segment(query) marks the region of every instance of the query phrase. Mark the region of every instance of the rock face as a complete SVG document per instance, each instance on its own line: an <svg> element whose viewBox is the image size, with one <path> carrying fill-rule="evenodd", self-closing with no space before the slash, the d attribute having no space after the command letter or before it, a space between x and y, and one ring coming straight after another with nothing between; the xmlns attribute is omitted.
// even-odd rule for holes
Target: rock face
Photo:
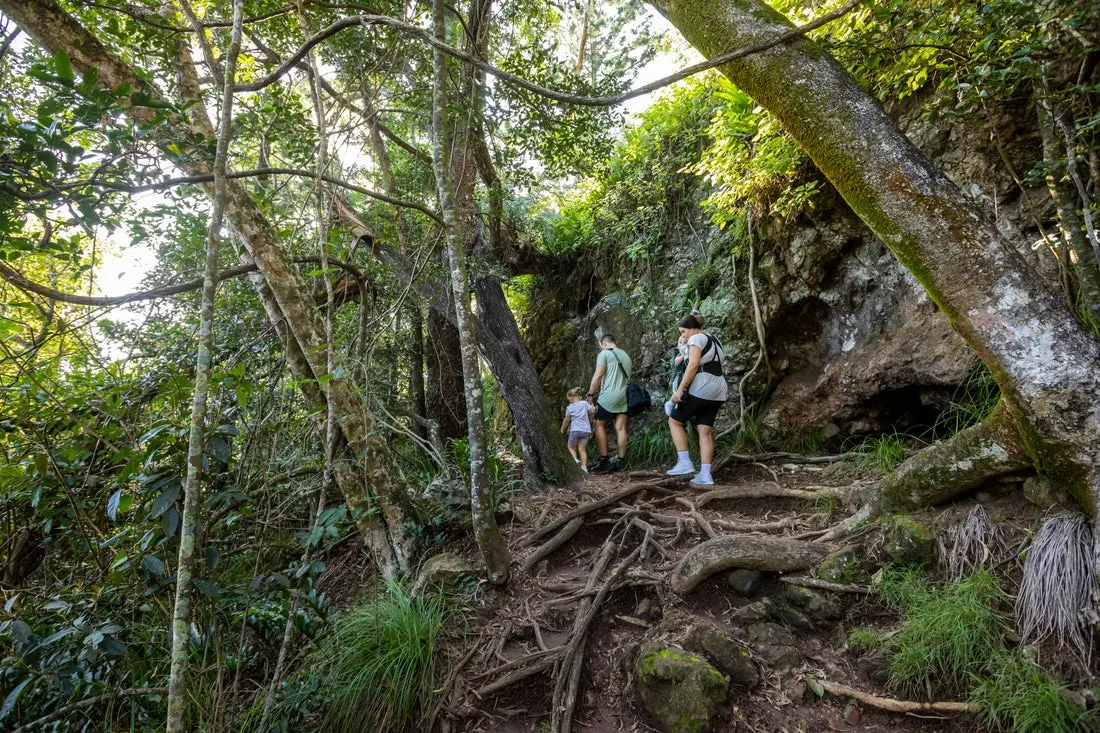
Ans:
<svg viewBox="0 0 1100 733"><path fill-rule="evenodd" d="M836 444L853 435L932 424L978 363L921 287L826 182L810 209L793 218L764 218L756 224L754 281L766 343L767 362L744 384L748 402L764 400L759 415L767 435L815 437ZM642 260L594 261L583 256L537 286L538 311L525 314L526 336L551 398L561 399L567 386L587 386L595 362L597 332L612 332L634 360L636 378L651 390L658 406L666 397L672 372L670 350L677 340L676 319L697 306L726 347L725 372L734 387L752 367L759 352L744 241L737 241L738 255L729 235L713 226L700 206L684 206L652 237L663 244ZM1037 238L1030 213L1045 194L1040 184L1024 192L1007 175L986 130L938 127L917 114L925 100L914 98L894 112L910 137L981 205L989 209L1037 271L1056 277L1047 248L1033 251L1029 244ZM1036 162L1038 146L1021 139L1005 147L1016 170L1028 170ZM734 420L739 407L735 389L724 419Z"/></svg>
<svg viewBox="0 0 1100 733"><path fill-rule="evenodd" d="M702 658L674 649L647 646L640 651L635 670L639 693L644 709L667 733L705 733L714 729L724 709L729 684L721 672Z"/></svg>

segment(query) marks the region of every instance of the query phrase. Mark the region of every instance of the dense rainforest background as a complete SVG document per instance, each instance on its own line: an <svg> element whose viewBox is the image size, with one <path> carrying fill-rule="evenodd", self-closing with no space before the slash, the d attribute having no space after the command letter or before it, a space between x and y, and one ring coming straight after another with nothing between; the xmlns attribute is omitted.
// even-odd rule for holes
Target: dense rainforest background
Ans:
<svg viewBox="0 0 1100 733"><path fill-rule="evenodd" d="M1065 0L893 0L808 3L754 0L362 2L0 0L0 726L9 731L639 730L700 731L942 730L1079 731L1100 729L1095 640L1100 608L1100 241L1096 229L1100 158L1100 16L1090 3ZM660 405L669 396L678 318L696 310L723 344L730 397L717 423L716 487L694 488L663 476L676 457ZM632 419L626 473L583 475L559 432L567 389L589 385L600 335L612 332L658 407Z"/></svg>

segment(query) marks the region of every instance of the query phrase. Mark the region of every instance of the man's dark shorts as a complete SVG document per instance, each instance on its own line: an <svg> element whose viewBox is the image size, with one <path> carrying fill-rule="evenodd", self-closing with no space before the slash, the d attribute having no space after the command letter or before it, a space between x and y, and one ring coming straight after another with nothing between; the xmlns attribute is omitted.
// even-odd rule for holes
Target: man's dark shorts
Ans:
<svg viewBox="0 0 1100 733"><path fill-rule="evenodd" d="M625 411L621 413L614 413L605 409L601 404L597 403L595 417L595 419L606 422L614 422L617 416L621 414L626 415Z"/></svg>
<svg viewBox="0 0 1100 733"><path fill-rule="evenodd" d="M686 425L689 421L697 426L708 426L713 427L716 415L725 402L702 399L694 396L689 393L685 393L680 403L675 404L670 417L680 423Z"/></svg>

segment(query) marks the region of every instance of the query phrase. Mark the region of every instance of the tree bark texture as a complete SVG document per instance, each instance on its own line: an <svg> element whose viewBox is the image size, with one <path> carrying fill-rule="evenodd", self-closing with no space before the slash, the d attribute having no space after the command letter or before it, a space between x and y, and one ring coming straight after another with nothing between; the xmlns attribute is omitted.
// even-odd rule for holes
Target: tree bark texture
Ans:
<svg viewBox="0 0 1100 733"><path fill-rule="evenodd" d="M1056 172L1065 167L1059 151L1063 149L1059 142L1054 110L1046 93L1038 89L1035 94L1036 111L1042 140L1043 158L1046 170L1045 181L1057 213L1059 226L1064 243L1076 258L1076 263L1063 262L1064 267L1074 269L1078 277L1080 305L1100 322L1100 264L1087 240L1077 211L1075 194Z"/></svg>
<svg viewBox="0 0 1100 733"><path fill-rule="evenodd" d="M467 421L462 386L461 358L458 331L454 323L454 308L451 294L442 287L438 292L441 299L440 308L430 307L426 318L427 334L425 358L427 375L425 394L426 406L426 416L439 424L443 436L450 439L461 438L467 434Z"/></svg>
<svg viewBox="0 0 1100 733"><path fill-rule="evenodd" d="M879 493L883 507L888 510L910 510L941 503L978 486L991 478L1028 467L1030 459L1016 429L1002 402L986 420L963 430L948 439L922 450L904 462L883 481Z"/></svg>
<svg viewBox="0 0 1100 733"><path fill-rule="evenodd" d="M391 549L388 557L375 557L382 571L389 573L408 568L413 540L409 532L414 514L399 472L380 432L373 430L374 419L345 378L324 379L320 389L326 400L333 400L338 422L350 449L360 458L365 482L354 495L346 497L352 509L377 505L383 515ZM316 378L325 374L324 340L312 304L275 232L244 185L230 178L226 183L227 192L225 217L241 238L269 287L284 321ZM100 84L111 90L125 83L160 100L164 96L51 0L0 0L0 9L50 53L66 51L77 69L98 68ZM183 101L200 99L198 78L187 46L179 44L180 91ZM201 103L189 106L186 123L193 134L200 134L206 139L214 139L213 128ZM191 155L180 164L188 175L210 175L210 161ZM156 110L136 107L131 113L137 122L148 121Z"/></svg>
<svg viewBox="0 0 1100 733"><path fill-rule="evenodd" d="M988 218L908 140L880 106L830 55L809 39L799 38L719 67L726 76L776 116L851 206L926 289L957 331L991 369L1033 463L1070 492L1095 517L1100 496L1100 344L1077 320L1067 304L1046 286ZM706 56L779 36L793 27L786 18L760 0L649 0Z"/></svg>
<svg viewBox="0 0 1100 733"><path fill-rule="evenodd" d="M487 471L487 452L482 404L483 396L474 319L470 307L470 293L466 269L462 216L456 205L452 168L448 165L447 56L438 48L433 55L432 155L441 211L445 221L445 236L461 351L467 416L470 463L470 501L474 535L486 567L488 579L496 585L507 584L510 571L510 554L496 523L493 499ZM446 26L444 0L433 0L433 23L435 38L446 41Z"/></svg>
<svg viewBox="0 0 1100 733"><path fill-rule="evenodd" d="M830 549L826 545L790 539L741 534L720 536L697 545L685 556L669 574L667 581L672 590L678 594L685 595L707 578L719 572L733 568L748 568L771 572L788 572L808 569L817 565L825 558Z"/></svg>
<svg viewBox="0 0 1100 733"><path fill-rule="evenodd" d="M225 58L215 157L213 162L214 194L207 235L195 373L184 490L184 506L181 520L174 603L166 727L167 733L182 733L186 728L187 694L187 677L190 658L190 633L192 580L195 563L197 537L201 511L203 455L206 442L206 419L213 346L214 309L218 282L218 269L221 235L228 192L225 174L232 131L233 88L243 29L243 0L235 0L233 7L233 27Z"/></svg>

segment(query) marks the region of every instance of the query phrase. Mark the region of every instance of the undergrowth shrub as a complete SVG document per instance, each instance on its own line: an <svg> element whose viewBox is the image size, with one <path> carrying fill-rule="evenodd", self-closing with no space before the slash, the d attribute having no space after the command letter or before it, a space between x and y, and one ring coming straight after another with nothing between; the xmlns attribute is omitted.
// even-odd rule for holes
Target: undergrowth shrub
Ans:
<svg viewBox="0 0 1100 733"><path fill-rule="evenodd" d="M980 706L983 720L992 729L1033 733L1076 733L1080 731L1085 712L1073 706L1064 693L1064 687L1053 680L1046 671L1035 665L1019 651L1002 653L992 661L990 673L977 680L977 686L970 696L970 701Z"/></svg>
<svg viewBox="0 0 1100 733"><path fill-rule="evenodd" d="M1003 649L1007 619L994 608L1006 599L991 572L980 571L955 584L938 590L931 587L919 571L910 569L886 574L882 595L887 602L905 612L904 626L887 644L890 657L890 683L909 691L933 682L953 691L965 689L973 676L981 673Z"/></svg>
<svg viewBox="0 0 1100 733"><path fill-rule="evenodd" d="M904 436L899 433L895 433L866 438L851 451L858 465L862 468L874 467L884 475L894 470L905 458L905 451Z"/></svg>
<svg viewBox="0 0 1100 733"><path fill-rule="evenodd" d="M992 573L980 569L957 583L938 589L932 587L921 570L914 568L887 568L881 592L886 603L904 614L903 627L881 645L890 660L890 684L911 692L934 685L951 693L969 692L969 699L980 707L980 715L992 729L1021 733L1073 733L1080 731L1086 712L1078 708L1064 693L1066 688L1021 653L1005 646L1009 620L996 609L1008 601ZM854 629L847 640L852 649L870 649L882 639L873 629Z"/></svg>
<svg viewBox="0 0 1100 733"><path fill-rule="evenodd" d="M415 597L401 584L391 581L377 595L358 605L342 616L309 656L302 672L313 683L302 685L299 695L319 697L323 702L323 721L319 729L334 733L369 731L399 731L412 728L431 705L436 641L448 612L446 595L430 592ZM284 707L299 708L305 701L292 698L284 700Z"/></svg>
<svg viewBox="0 0 1100 733"><path fill-rule="evenodd" d="M674 461L676 456L676 451L667 424L663 422L646 425L630 435L628 445L628 459L632 465L651 465ZM692 440L693 429L689 434L689 441Z"/></svg>

